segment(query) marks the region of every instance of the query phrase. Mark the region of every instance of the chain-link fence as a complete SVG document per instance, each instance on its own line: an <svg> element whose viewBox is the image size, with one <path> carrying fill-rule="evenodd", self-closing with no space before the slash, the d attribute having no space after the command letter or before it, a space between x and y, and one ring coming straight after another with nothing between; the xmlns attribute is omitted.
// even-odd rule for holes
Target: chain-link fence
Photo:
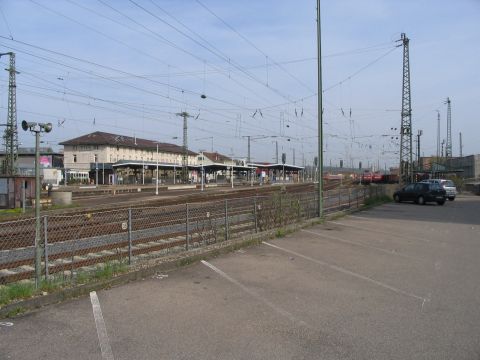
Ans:
<svg viewBox="0 0 480 360"><path fill-rule="evenodd" d="M159 207L147 207L66 215L42 215L38 245L35 243L36 233L35 218L0 223L0 285L24 279L34 278L36 274L35 259L36 250L42 254L37 266L41 267L40 273L44 278L61 277L74 280L83 274L95 271L99 266L110 263L125 265L142 262L148 259L205 246L257 232L279 228L287 225L318 216L318 194L314 192L302 192L296 193L276 192L267 196L247 197ZM355 187L324 191L323 201L324 214L351 208L359 208L369 197L376 197L384 194L384 187Z"/></svg>

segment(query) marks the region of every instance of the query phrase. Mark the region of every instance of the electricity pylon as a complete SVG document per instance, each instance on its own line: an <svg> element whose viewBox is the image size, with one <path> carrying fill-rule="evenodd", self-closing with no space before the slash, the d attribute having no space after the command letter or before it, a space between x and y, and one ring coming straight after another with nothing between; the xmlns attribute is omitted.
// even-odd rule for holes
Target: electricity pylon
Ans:
<svg viewBox="0 0 480 360"><path fill-rule="evenodd" d="M187 120L189 117L193 117L187 112L185 111L183 112L175 114L183 118L183 142L182 169L182 181L185 183L189 182L188 181L188 140L187 135L188 137L187 126Z"/></svg>
<svg viewBox="0 0 480 360"><path fill-rule="evenodd" d="M412 141L412 120L411 99L410 76L409 53L409 40L403 32L401 35L401 39L403 46L403 75L402 98L401 124L400 129L400 154L399 175L401 183L406 183L413 182L413 164Z"/></svg>
<svg viewBox="0 0 480 360"><path fill-rule="evenodd" d="M18 137L17 122L16 99L16 75L17 73L15 69L15 53L11 52L6 53L1 53L0 56L9 55L10 59L8 71L9 73L8 107L7 122L5 131L3 136L5 145L5 160L3 172L7 175L14 175L16 172L16 163L18 155Z"/></svg>

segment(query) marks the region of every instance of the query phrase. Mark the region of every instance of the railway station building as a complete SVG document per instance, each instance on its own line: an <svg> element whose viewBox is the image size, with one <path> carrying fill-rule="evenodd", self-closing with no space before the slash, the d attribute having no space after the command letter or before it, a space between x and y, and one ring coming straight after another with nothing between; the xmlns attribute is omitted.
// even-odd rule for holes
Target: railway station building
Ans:
<svg viewBox="0 0 480 360"><path fill-rule="evenodd" d="M67 183L118 184L153 184L156 180L157 163L159 170L159 178L165 182L175 179L182 167L183 147L178 145L98 131L59 143L64 146L64 163ZM198 164L197 153L188 150L188 165L192 168Z"/></svg>

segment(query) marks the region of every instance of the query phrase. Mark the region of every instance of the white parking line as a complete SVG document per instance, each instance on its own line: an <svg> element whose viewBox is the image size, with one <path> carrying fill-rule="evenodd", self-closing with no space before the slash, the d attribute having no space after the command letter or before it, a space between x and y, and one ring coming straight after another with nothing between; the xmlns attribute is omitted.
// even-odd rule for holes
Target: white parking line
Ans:
<svg viewBox="0 0 480 360"><path fill-rule="evenodd" d="M231 277L227 274L213 265L206 261L202 260L201 263L208 267L227 280L234 284L253 297L262 302L276 312L293 322L301 325L308 328L312 329L312 327L303 321L297 319L294 315L283 309L277 306L268 300Z"/></svg>
<svg viewBox="0 0 480 360"><path fill-rule="evenodd" d="M286 249L272 244L264 241L262 243L269 246L284 252L289 253L296 256L310 261L323 266L327 267L331 269L351 276L371 283L383 288L404 296L410 297L415 299L421 301L423 305L427 299L423 297L417 295L394 287L379 281L373 279L355 272L349 270L336 265L331 264L326 262L309 257L291 250Z"/></svg>
<svg viewBox="0 0 480 360"><path fill-rule="evenodd" d="M112 349L111 349L107 332L106 327L102 313L98 297L95 291L90 292L90 297L92 305L93 313L99 341L100 346L103 359L108 360L114 360Z"/></svg>
<svg viewBox="0 0 480 360"><path fill-rule="evenodd" d="M327 239L331 239L337 241L342 242L356 246L363 247L368 249L372 249L389 255L397 256L407 258L413 260L420 261L422 260L407 255L395 252L394 250L390 250L365 244L360 242L357 242L329 235L319 233L303 229L300 231L326 238Z"/></svg>
<svg viewBox="0 0 480 360"><path fill-rule="evenodd" d="M329 223L342 226L349 227L354 229L358 229L358 230L371 232L388 235L388 236L392 236L398 238L404 239L408 239L416 241L416 240L426 242L430 242L430 240L428 239L421 238L397 234L390 232L373 229L370 227L367 229L359 226L351 225L334 221L329 221Z"/></svg>

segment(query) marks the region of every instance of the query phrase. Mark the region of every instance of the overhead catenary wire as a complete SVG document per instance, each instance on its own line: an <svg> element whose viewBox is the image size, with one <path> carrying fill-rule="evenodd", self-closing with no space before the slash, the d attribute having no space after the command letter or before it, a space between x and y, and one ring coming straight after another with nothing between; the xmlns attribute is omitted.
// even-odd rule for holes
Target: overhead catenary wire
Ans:
<svg viewBox="0 0 480 360"><path fill-rule="evenodd" d="M69 64L62 63L56 60L51 59L38 55L33 54L23 50L16 49L16 50L41 59L43 60L52 62L58 65L64 66L70 69L86 73L92 75L94 75L102 79L106 80L110 80L115 83L120 85L124 85L135 89L139 91L143 91L153 95L158 95L164 97L166 96L150 90L145 90L134 85L125 83L107 78L103 75L89 70L76 67ZM42 48L40 49L56 54L65 56L69 58L73 58L74 60L83 61L89 64L106 68L113 71L117 71L116 69L88 61L85 61L81 59L46 49ZM30 45L36 48L41 48L34 45ZM16 40L15 41L25 44L26 43ZM174 100L181 103L181 100ZM211 112L208 108L206 111Z"/></svg>
<svg viewBox="0 0 480 360"><path fill-rule="evenodd" d="M181 30L176 27L144 7L139 4L133 0L129 0L130 2L150 15L189 39L217 57L222 60L232 65L249 78L254 81L270 90L286 100L289 101L289 97L277 89L271 86L267 86L265 83L243 68L229 57L222 53L219 53L213 50L209 47L203 44L188 34Z"/></svg>
<svg viewBox="0 0 480 360"><path fill-rule="evenodd" d="M245 104L242 106L234 107L237 105L242 105L240 104L232 104L230 109L234 111L238 108L238 111L246 111L257 108L264 112L265 117L268 119L278 118L278 114L273 116L274 111L267 112L265 107L256 105L249 104ZM294 101L301 101L302 99L306 100L308 96L301 96L296 99L292 99L292 97L290 97L289 101L284 102L284 106L291 107L288 109L282 109L285 113L289 113L291 114L293 110L292 106L296 106ZM131 106L131 110L135 112L139 112L139 105L134 103L130 105L126 105L125 102L119 101L113 99L111 104L115 107L119 106L127 109L127 106ZM215 111L218 113L214 115L221 117L227 114L221 114L222 110L215 110L211 105L213 104L207 104L209 105L204 107L206 108L201 110L203 114L203 112ZM293 122L290 123L291 126L298 126L298 128L307 129L309 128L308 125L303 124L299 121L294 122L292 121L296 119L289 119ZM85 99L89 98L95 101L109 100L108 99L104 99L96 94L92 95L87 94L84 92L87 96ZM257 128L258 122L249 121L248 116L244 116L244 122L247 121L245 126L249 126L249 123L253 128ZM192 104L190 100L188 100L188 105L184 100L183 102L183 106L189 106L190 108L201 107L203 106L200 104ZM102 78L98 78L103 85L103 80L108 80L105 78L110 77L109 74L101 74L105 76ZM133 74L132 78L138 79L143 83L145 79L143 79L137 75ZM69 97L74 95L67 89L66 93ZM268 66L274 66L273 61L270 61L270 57ZM74 88L76 87L70 87L73 92L79 91ZM232 70L236 72L241 72L237 68ZM193 92L189 95L194 95L198 94L198 92ZM153 108L149 110L155 111L158 110ZM134 86L143 87L144 83L140 86L136 85ZM189 91L186 89L181 89L187 92ZM169 111L166 111L165 114L169 114ZM123 76L128 77L131 75L124 75ZM171 100L170 97L167 97L168 100ZM178 100L182 100L180 96ZM231 114L227 116L231 118ZM307 110L308 106L304 109ZM119 87L120 86L121 85L117 83ZM177 104L181 104L181 101ZM212 72L217 70L212 70ZM159 86L163 85L157 84ZM171 87L166 87L169 89ZM124 86L123 83L121 86ZM158 91L156 92L163 93ZM151 94L152 96L155 94ZM157 106L161 107L160 105ZM220 111L220 113L217 112Z"/></svg>
<svg viewBox="0 0 480 360"><path fill-rule="evenodd" d="M162 35L157 32L152 30L146 26L135 19L102 0L96 0L113 11L146 30L155 40L159 40L175 49L184 53L194 58L200 62L204 62L205 60L194 53L190 51L179 46ZM231 78L227 73L226 70L220 68L220 67L209 64L207 65L215 69L225 76L228 76L228 78L236 83L241 87L250 92L257 98L263 99L263 97L257 93L247 87L242 83L236 79ZM117 24L124 26L126 25L103 15L97 12L82 5L80 5L71 0L68 0L69 2L89 11L94 13L97 15L115 22ZM97 33L104 34L100 31L76 21L74 22L79 25L87 27L88 29L92 29ZM61 16L65 17L68 19L72 19L58 12L54 12ZM129 46L123 42L119 42L127 47ZM104 35L109 37L109 35ZM130 29L132 28L127 26ZM142 34L146 34L142 32Z"/></svg>

